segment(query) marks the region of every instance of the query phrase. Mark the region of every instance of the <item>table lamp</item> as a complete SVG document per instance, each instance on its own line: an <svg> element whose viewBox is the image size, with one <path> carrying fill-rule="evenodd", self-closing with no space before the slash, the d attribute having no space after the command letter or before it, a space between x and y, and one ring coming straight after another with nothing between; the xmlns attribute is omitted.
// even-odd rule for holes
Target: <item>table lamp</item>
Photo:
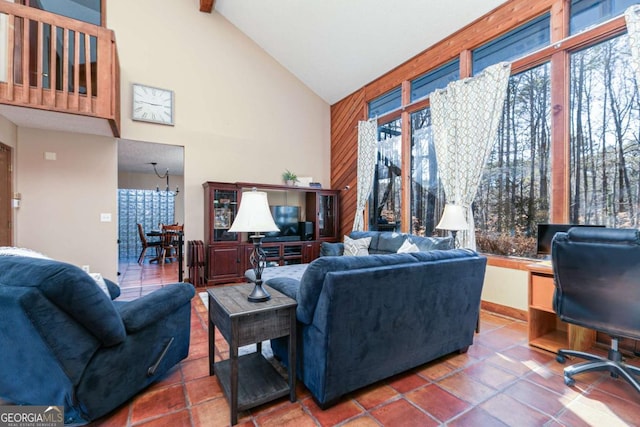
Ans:
<svg viewBox="0 0 640 427"><path fill-rule="evenodd" d="M270 295L262 286L262 280L261 278L265 263L265 254L261 247L264 235L259 233L265 232L280 231L275 223L270 211L266 192L259 192L254 188L250 191L244 192L241 199L240 206L229 232L243 232L254 233L249 236L254 246L250 259L255 275L255 286L248 298L249 302L262 302L270 299Z"/></svg>
<svg viewBox="0 0 640 427"><path fill-rule="evenodd" d="M459 247L456 235L458 231L468 229L468 225L465 218L463 206L452 204L446 204L443 214L440 221L436 227L436 229L450 230L454 241L454 246L455 248Z"/></svg>

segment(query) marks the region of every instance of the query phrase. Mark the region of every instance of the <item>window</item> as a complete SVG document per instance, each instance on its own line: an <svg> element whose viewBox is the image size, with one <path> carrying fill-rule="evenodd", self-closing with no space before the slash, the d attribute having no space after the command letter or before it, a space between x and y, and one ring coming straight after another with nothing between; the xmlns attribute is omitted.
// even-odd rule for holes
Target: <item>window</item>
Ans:
<svg viewBox="0 0 640 427"><path fill-rule="evenodd" d="M397 109L401 107L401 88L399 87L369 102L369 118L373 118L378 117L386 113Z"/></svg>
<svg viewBox="0 0 640 427"><path fill-rule="evenodd" d="M411 81L411 102L412 102L425 97L435 90L446 87L448 83L459 79L460 74L459 69L460 67L459 60L456 59L426 74Z"/></svg>
<svg viewBox="0 0 640 427"><path fill-rule="evenodd" d="M378 147L377 160L372 193L369 202L369 226L370 230L391 231L400 231L401 205L401 167L402 161L401 152L401 120L398 119L378 127Z"/></svg>
<svg viewBox="0 0 640 427"><path fill-rule="evenodd" d="M501 122L496 142L489 157L473 206L478 251L494 254L535 257L537 222L549 222L550 189L550 63L545 64L511 76Z"/></svg>
<svg viewBox="0 0 640 427"><path fill-rule="evenodd" d="M430 109L424 109L411 114L411 121L412 136L411 145L411 225L410 232L415 235L430 236L435 234L435 228L444 209L445 197L444 191L438 177L436 153L432 134Z"/></svg>
<svg viewBox="0 0 640 427"><path fill-rule="evenodd" d="M614 17L623 13L627 7L637 3L637 0L572 0L570 14L570 34L572 35L582 30Z"/></svg>
<svg viewBox="0 0 640 427"><path fill-rule="evenodd" d="M640 109L638 86L630 62L630 55L627 43L628 36L624 35L571 54L571 79L570 200L569 214L571 223L607 225L611 227L634 228L639 226L640 190L640 148L638 137L638 124L640 120Z"/></svg>
<svg viewBox="0 0 640 427"><path fill-rule="evenodd" d="M137 259L141 251L142 247L137 228L137 223L141 223L146 232L159 228L159 224L173 224L175 216L175 193L168 191L163 191L128 189L118 189L118 225L119 259Z"/></svg>
<svg viewBox="0 0 640 427"><path fill-rule="evenodd" d="M26 0L19 0L15 3L21 4L67 17L99 26L101 25L101 0L85 0L63 1L48 1Z"/></svg>
<svg viewBox="0 0 640 427"><path fill-rule="evenodd" d="M550 44L550 15L546 14L539 17L476 49L472 52L473 58L473 72L474 76L488 66L503 61L511 61Z"/></svg>

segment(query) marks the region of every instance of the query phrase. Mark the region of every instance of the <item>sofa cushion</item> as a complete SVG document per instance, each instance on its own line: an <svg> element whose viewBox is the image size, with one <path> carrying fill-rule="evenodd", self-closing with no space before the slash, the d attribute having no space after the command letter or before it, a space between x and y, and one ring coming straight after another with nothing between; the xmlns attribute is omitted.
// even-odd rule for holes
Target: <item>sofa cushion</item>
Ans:
<svg viewBox="0 0 640 427"><path fill-rule="evenodd" d="M397 253L404 253L419 252L420 250L417 245L407 238L400 247L397 251Z"/></svg>
<svg viewBox="0 0 640 427"><path fill-rule="evenodd" d="M429 237L411 235L408 237L412 243L416 244L420 251L424 252L434 250L445 250L454 248L453 241L452 237L443 238Z"/></svg>
<svg viewBox="0 0 640 427"><path fill-rule="evenodd" d="M405 234L398 233L392 232L382 232L379 236L378 243L377 247L373 248L373 246L370 251L372 253L379 253L383 254L388 253L397 253L398 249L400 248L407 238Z"/></svg>
<svg viewBox="0 0 640 427"><path fill-rule="evenodd" d="M322 242L320 249L320 256L342 256L344 249L344 244L341 242L334 243L326 242Z"/></svg>
<svg viewBox="0 0 640 427"><path fill-rule="evenodd" d="M359 239L353 239L347 236L344 236L344 248L343 255L352 256L365 256L369 255L369 246L372 238L368 237Z"/></svg>
<svg viewBox="0 0 640 427"><path fill-rule="evenodd" d="M307 268L301 279L297 295L298 306L297 309L297 317L300 322L311 325L313 318L318 299L321 293L325 277L328 272L351 270L400 264L413 263L418 261L410 254L389 254L387 255L374 255L358 257L351 256L333 257L321 257L314 260Z"/></svg>
<svg viewBox="0 0 640 427"><path fill-rule="evenodd" d="M381 232L375 231L352 231L349 235L350 238L355 239L359 239L369 237L371 238L371 241L369 247L374 249L378 249L378 240Z"/></svg>

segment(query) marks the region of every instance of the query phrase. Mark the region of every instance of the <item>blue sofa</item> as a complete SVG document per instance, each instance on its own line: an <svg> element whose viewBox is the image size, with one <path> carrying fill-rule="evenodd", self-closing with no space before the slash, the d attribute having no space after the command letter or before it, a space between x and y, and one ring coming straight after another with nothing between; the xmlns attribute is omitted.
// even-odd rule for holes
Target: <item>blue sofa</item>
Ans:
<svg viewBox="0 0 640 427"><path fill-rule="evenodd" d="M330 406L347 393L456 351L463 352L472 344L480 307L480 300L487 259L468 249L455 249L397 254L375 254L367 256L323 256L310 263L299 280L292 277L272 277L265 283L297 300L298 338L298 375L322 408ZM286 343L280 339L272 340L273 353L286 364L287 360Z"/></svg>
<svg viewBox="0 0 640 427"><path fill-rule="evenodd" d="M191 300L195 293L193 285L182 283L167 286L131 302L111 301L119 295L118 285L106 280L109 295L98 286L97 282L78 267L54 260L19 256L0 256L0 341L2 360L0 364L0 398L16 404L65 406L65 423L83 424L102 416L116 408L160 377L189 353Z"/></svg>

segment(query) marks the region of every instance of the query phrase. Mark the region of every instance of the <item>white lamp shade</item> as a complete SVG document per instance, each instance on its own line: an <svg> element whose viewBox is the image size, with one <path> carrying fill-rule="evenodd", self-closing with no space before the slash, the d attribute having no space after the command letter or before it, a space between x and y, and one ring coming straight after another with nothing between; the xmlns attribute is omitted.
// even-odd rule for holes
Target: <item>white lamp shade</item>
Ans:
<svg viewBox="0 0 640 427"><path fill-rule="evenodd" d="M243 192L238 213L231 227L228 232L263 232L280 231L274 221L270 211L266 192L254 191Z"/></svg>
<svg viewBox="0 0 640 427"><path fill-rule="evenodd" d="M442 217L436 228L446 230L454 230L456 231L468 229L468 225L465 218L463 206L451 204L446 204Z"/></svg>

